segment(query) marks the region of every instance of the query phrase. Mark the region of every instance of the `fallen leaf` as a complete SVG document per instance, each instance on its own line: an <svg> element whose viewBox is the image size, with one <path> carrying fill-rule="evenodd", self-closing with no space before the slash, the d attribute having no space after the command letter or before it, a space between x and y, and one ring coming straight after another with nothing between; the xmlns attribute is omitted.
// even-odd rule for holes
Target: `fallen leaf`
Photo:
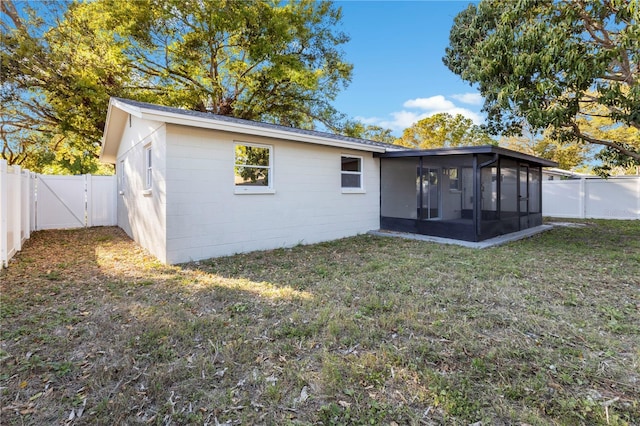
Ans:
<svg viewBox="0 0 640 426"><path fill-rule="evenodd" d="M308 398L309 397L308 392L308 388L309 387L305 386L301 389L300 396L294 399L294 404L300 404L305 402Z"/></svg>
<svg viewBox="0 0 640 426"><path fill-rule="evenodd" d="M265 379L266 382L272 384L272 385L276 383L278 380L278 378L273 375L270 376L266 378Z"/></svg>

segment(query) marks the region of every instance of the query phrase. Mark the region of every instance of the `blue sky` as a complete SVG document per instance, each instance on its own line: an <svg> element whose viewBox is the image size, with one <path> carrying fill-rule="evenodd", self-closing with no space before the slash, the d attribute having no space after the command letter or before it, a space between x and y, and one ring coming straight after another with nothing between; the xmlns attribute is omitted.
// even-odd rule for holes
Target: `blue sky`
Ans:
<svg viewBox="0 0 640 426"><path fill-rule="evenodd" d="M340 94L334 104L338 110L365 123L379 125L393 130L398 135L407 127L420 119L439 112L460 113L480 124L484 119L480 112L482 100L477 91L449 70L442 62L453 18L469 4L470 0L456 1L368 1L349 0L335 2L343 11L342 30L351 37L350 42L343 46L346 60L355 66L350 86Z"/></svg>

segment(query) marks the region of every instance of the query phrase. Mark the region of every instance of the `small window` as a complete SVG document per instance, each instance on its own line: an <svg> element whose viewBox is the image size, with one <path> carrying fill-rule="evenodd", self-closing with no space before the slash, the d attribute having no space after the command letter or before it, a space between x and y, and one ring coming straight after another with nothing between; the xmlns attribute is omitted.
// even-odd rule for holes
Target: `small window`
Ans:
<svg viewBox="0 0 640 426"><path fill-rule="evenodd" d="M152 149L151 145L147 145L144 150L145 173L144 174L145 178L144 187L145 190L152 190Z"/></svg>
<svg viewBox="0 0 640 426"><path fill-rule="evenodd" d="M341 159L341 187L344 189L363 189L362 174L362 157L342 156Z"/></svg>
<svg viewBox="0 0 640 426"><path fill-rule="evenodd" d="M452 191L460 191L462 182L461 181L460 168L449 168L445 169L445 173L449 178L449 189Z"/></svg>
<svg viewBox="0 0 640 426"><path fill-rule="evenodd" d="M235 188L240 191L265 190L271 189L273 176L272 171L272 147L267 145L243 144L237 143L235 146L235 162L234 166L235 184Z"/></svg>

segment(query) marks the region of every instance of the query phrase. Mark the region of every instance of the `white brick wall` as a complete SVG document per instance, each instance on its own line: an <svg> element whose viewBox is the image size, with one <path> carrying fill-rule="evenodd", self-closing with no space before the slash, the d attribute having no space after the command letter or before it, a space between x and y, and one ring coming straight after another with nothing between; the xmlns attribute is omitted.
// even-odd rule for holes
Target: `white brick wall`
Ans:
<svg viewBox="0 0 640 426"><path fill-rule="evenodd" d="M317 145L241 135L183 126L167 125L167 199L167 262L174 263L263 249L267 249L319 242L363 233L379 227L379 161L370 153ZM274 194L234 194L234 141L272 145ZM364 183L366 192L361 194L343 194L340 186L341 154L364 156Z"/></svg>
<svg viewBox="0 0 640 426"><path fill-rule="evenodd" d="M118 225L133 239L148 250L162 261L166 263L166 192L165 188L166 162L166 127L163 123L139 119L132 117L125 127L118 152L116 166L118 177L118 192L117 199ZM153 187L150 194L144 194L144 148L148 143L152 144L152 161ZM121 179L120 169L123 165L125 179Z"/></svg>

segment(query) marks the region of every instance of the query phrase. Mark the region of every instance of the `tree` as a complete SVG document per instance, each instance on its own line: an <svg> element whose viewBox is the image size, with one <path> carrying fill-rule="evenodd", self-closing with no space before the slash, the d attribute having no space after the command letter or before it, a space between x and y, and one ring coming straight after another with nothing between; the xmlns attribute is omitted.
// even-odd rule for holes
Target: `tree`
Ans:
<svg viewBox="0 0 640 426"><path fill-rule="evenodd" d="M603 146L612 156L640 163L640 0L525 0L521 1L483 0L477 5L472 5L457 15L450 33L450 44L442 61L454 72L470 83L477 85L485 100L484 109L488 116L488 128L492 133L517 134L525 121L535 130L551 129L553 138L562 142L575 141ZM622 142L607 133L591 132L594 126L587 124L600 119L608 120L612 128L633 134L631 141Z"/></svg>
<svg viewBox="0 0 640 426"><path fill-rule="evenodd" d="M344 61L339 47L349 39L336 29L342 13L330 3L307 0L286 3L267 1L213 1L145 0L122 2L107 0L69 4L51 20L42 20L40 14L48 10L46 6L18 11L11 0L2 1L3 18L2 63L3 92L14 94L15 108L39 123L31 128L69 144L73 152L97 154L104 125L105 113L110 96L119 96L189 109L304 128L313 128L319 124L336 131L343 117L329 104L350 81L352 66ZM25 147L25 138L14 131L10 149ZM30 155L31 149L22 149L23 157Z"/></svg>
<svg viewBox="0 0 640 426"><path fill-rule="evenodd" d="M123 44L114 41L101 28L100 9L84 8L80 5L52 2L41 4L38 10L26 6L19 12L11 1L3 1L1 9L3 13L2 27L3 36L0 48L2 89L0 93L4 107L1 116L3 147L2 156L12 164L21 164L40 172L94 173L107 170L97 160L109 96L124 96L129 74L124 57L120 52Z"/></svg>
<svg viewBox="0 0 640 426"><path fill-rule="evenodd" d="M347 120L342 126L339 132L340 133L346 136L374 141L391 144L395 143L396 137L392 135L392 130L381 127L380 126L365 124L355 120Z"/></svg>
<svg viewBox="0 0 640 426"><path fill-rule="evenodd" d="M340 116L329 103L350 80L352 66L343 61L339 46L348 40L348 36L335 30L342 14L329 3L308 0L285 3L264 1L235 1L187 2L180 0L121 2L107 20L108 27L121 23L115 34L128 41L126 52L136 73L148 83L148 96L159 103L201 111L312 129L317 122L333 129Z"/></svg>
<svg viewBox="0 0 640 426"><path fill-rule="evenodd" d="M396 144L416 149L424 149L449 147L491 145L497 143L479 126L474 124L470 119L458 114L454 116L447 113L439 113L423 119L403 131L402 137L396 140Z"/></svg>
<svg viewBox="0 0 640 426"><path fill-rule="evenodd" d="M37 94L28 90L29 87L35 87L42 80L44 49L39 40L43 35L43 18L37 18L33 10L28 8L20 14L11 1L1 1L0 8L2 13L0 47L0 101L3 107L0 111L0 137L3 143L1 155L10 164L23 165L30 152L34 151L34 146L41 142L42 133L51 129L56 123L49 108L43 105Z"/></svg>
<svg viewBox="0 0 640 426"><path fill-rule="evenodd" d="M599 105L592 105L588 111L589 115L579 117L577 122L581 129L586 133L600 139L605 139L614 140L620 145L625 147L630 150L640 149L640 130L629 126L622 126L614 122L607 116L605 108ZM629 156L619 155L619 152L606 145L604 148L595 153L594 158L600 162L593 170L598 174L604 176L608 176L614 174L635 174L640 166L640 162Z"/></svg>
<svg viewBox="0 0 640 426"><path fill-rule="evenodd" d="M546 131L541 134L535 133L525 126L521 135L503 136L499 141L500 146L520 152L536 156L554 161L558 163L558 167L568 170L572 170L581 167L586 167L588 162L592 157L593 145L586 144L575 142L567 142L563 143L551 138L551 131Z"/></svg>

